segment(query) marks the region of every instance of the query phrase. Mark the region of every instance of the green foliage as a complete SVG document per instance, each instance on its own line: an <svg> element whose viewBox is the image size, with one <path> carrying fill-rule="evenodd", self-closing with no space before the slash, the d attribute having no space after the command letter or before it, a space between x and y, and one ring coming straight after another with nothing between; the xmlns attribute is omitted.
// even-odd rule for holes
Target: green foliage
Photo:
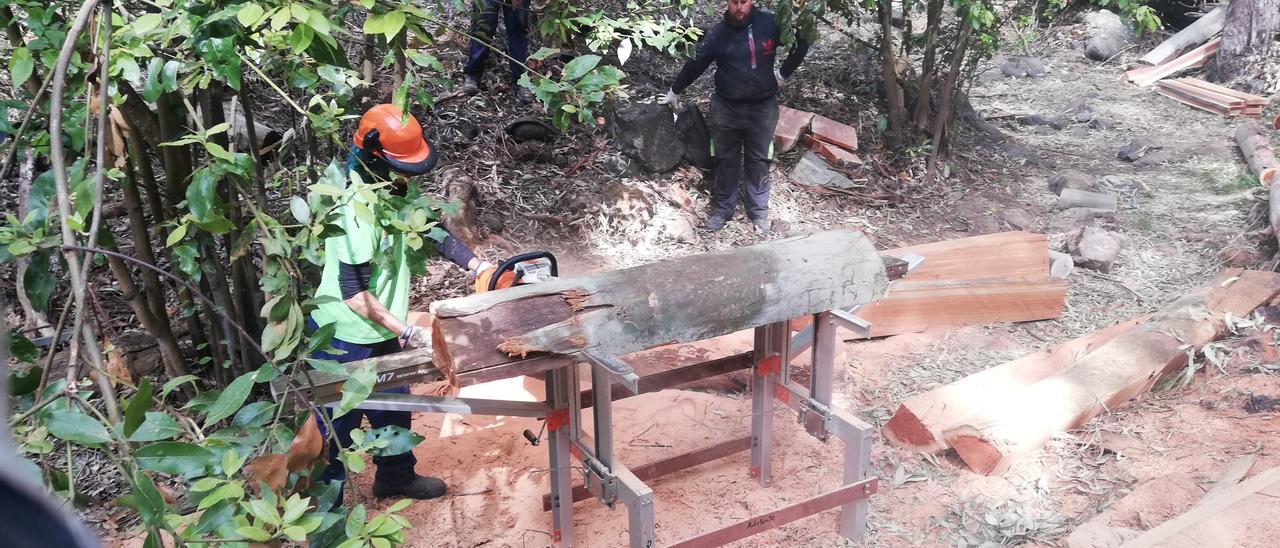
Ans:
<svg viewBox="0 0 1280 548"><path fill-rule="evenodd" d="M608 65L600 66L601 57L596 55L585 55L576 58L565 65L561 78L557 81L543 76L526 73L520 79L520 85L530 89L552 115L552 123L558 130L565 131L572 122L594 123L595 110L610 97L619 97L625 95L620 82L625 75L621 70ZM548 56L553 53L545 49L534 56Z"/></svg>

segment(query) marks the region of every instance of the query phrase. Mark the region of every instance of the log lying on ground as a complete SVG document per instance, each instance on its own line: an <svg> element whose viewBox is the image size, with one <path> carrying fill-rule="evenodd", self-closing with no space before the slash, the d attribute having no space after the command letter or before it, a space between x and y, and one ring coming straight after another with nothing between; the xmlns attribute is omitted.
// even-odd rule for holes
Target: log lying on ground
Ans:
<svg viewBox="0 0 1280 548"><path fill-rule="evenodd" d="M1268 188L1269 210L1268 218L1273 231L1273 236L1280 244L1280 184L1273 184Z"/></svg>
<svg viewBox="0 0 1280 548"><path fill-rule="evenodd" d="M1150 65L1159 65L1168 61L1187 49L1201 44L1223 31L1226 18L1226 3L1218 7L1172 36L1142 57L1137 61Z"/></svg>
<svg viewBox="0 0 1280 548"><path fill-rule="evenodd" d="M904 401L881 431L888 440L898 446L922 452L936 452L948 449L943 432L955 429L982 412L990 397L1032 384L1059 372L1068 367L1080 357L1128 331L1146 318L1130 320L1067 342L1052 349L1036 352L990 368L935 389L912 397Z"/></svg>
<svg viewBox="0 0 1280 548"><path fill-rule="evenodd" d="M1280 294L1280 274L1233 269L1225 272L1204 287L1179 299L1144 323L1134 327L1075 362L1072 366L1033 384L986 397L987 405L964 423L943 433L947 442L974 471L984 474L1001 473L1020 458L1042 447L1052 435L1079 427L1106 410L1115 408L1151 388L1160 378L1186 364L1188 354L1217 338L1224 329L1224 314L1242 316Z"/></svg>
<svg viewBox="0 0 1280 548"><path fill-rule="evenodd" d="M1271 148L1268 135L1264 131L1260 124L1255 121L1249 121L1238 127L1236 133L1237 143L1246 159L1252 173L1259 178L1262 185L1269 185L1275 178L1277 172L1280 168L1280 164Z"/></svg>
<svg viewBox="0 0 1280 548"><path fill-rule="evenodd" d="M1260 531L1273 530L1280 517L1280 506L1275 501L1280 495L1280 467L1269 469L1225 490L1211 500L1207 498L1203 503L1123 544L1122 548L1144 548L1165 547L1170 548L1216 546L1274 546L1274 541L1258 535Z"/></svg>
<svg viewBox="0 0 1280 548"><path fill-rule="evenodd" d="M506 366L527 356L550 354L570 355L584 350L615 356L664 344L700 340L816 312L868 303L883 296L887 283L883 262L871 242L860 232L844 230L818 233L736 249L675 259L622 270L558 280L432 303L434 364L452 379L463 373ZM518 365L507 367L506 376L526 374Z"/></svg>
<svg viewBox="0 0 1280 548"><path fill-rule="evenodd" d="M859 310L858 315L873 325L869 336L876 337L922 331L928 328L1027 321L1052 318L1060 315L1067 282L1051 277L1047 236L1025 232L1006 232L887 250L883 254L900 257L912 252L925 258L924 263L903 280L894 283L887 296Z"/></svg>

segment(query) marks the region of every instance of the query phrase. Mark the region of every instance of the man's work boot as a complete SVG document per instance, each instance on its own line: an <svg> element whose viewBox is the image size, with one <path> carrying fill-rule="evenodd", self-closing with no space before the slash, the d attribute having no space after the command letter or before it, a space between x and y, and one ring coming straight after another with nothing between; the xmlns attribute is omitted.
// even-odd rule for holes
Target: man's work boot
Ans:
<svg viewBox="0 0 1280 548"><path fill-rule="evenodd" d="M727 222L725 218L713 215L707 218L703 228L708 232L716 232L724 228Z"/></svg>
<svg viewBox="0 0 1280 548"><path fill-rule="evenodd" d="M480 93L479 79L475 76L469 74L464 76L464 80L460 90L463 95L474 95Z"/></svg>
<svg viewBox="0 0 1280 548"><path fill-rule="evenodd" d="M771 221L766 218L764 219L756 219L752 221L755 233L758 235L764 235L769 233L771 229Z"/></svg>
<svg viewBox="0 0 1280 548"><path fill-rule="evenodd" d="M415 475L411 481L396 483L382 483L376 480L372 487L372 493L377 498L384 498L399 497L422 500L438 498L446 494L446 487L443 481L434 477Z"/></svg>
<svg viewBox="0 0 1280 548"><path fill-rule="evenodd" d="M517 100L523 104L531 104L535 99L534 94L528 89L522 86L516 85L514 93Z"/></svg>

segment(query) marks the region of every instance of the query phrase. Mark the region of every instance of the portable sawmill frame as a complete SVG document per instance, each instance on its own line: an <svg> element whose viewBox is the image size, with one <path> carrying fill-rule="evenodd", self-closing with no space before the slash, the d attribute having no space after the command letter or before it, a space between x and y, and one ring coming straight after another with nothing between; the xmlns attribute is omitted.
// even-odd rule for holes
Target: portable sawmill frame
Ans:
<svg viewBox="0 0 1280 548"><path fill-rule="evenodd" d="M869 497L878 491L878 482L870 473L870 454L875 427L832 405L839 327L867 337L871 325L854 315L856 308L815 313L809 326L792 335L789 321L755 327L752 351L640 376L621 358L585 352L573 357L555 355L532 357L512 364L522 372L543 374L547 400L537 402L383 393L379 390L440 378L440 372L430 366L428 349L379 358L376 391L357 407L364 409L540 418L545 420L550 474L550 493L543 498L543 509L552 513L552 541L558 546L572 546L572 505L591 497L613 509L619 502L627 508L630 546L647 548L654 546L654 493L644 482L750 449L749 473L764 487L772 480L774 401L789 407L808 433L825 442L833 434L844 442L843 479L840 487L793 504L741 520L672 544L679 547L720 546L833 508L840 507L840 536L858 542L866 531ZM749 435L630 469L617 460L613 445L612 401L669 388L743 369L751 369L752 420ZM334 406L341 397L341 377L311 371L311 394L321 403ZM790 380L790 362L808 350L811 354L811 373L807 388ZM503 366L457 377L461 387L510 377ZM579 391L582 358L590 369L590 389ZM901 271L890 279L900 278L924 260L910 255ZM582 486L573 487L573 459L582 463ZM591 408L591 435L583 431L582 410ZM271 386L278 399L287 388L281 378Z"/></svg>

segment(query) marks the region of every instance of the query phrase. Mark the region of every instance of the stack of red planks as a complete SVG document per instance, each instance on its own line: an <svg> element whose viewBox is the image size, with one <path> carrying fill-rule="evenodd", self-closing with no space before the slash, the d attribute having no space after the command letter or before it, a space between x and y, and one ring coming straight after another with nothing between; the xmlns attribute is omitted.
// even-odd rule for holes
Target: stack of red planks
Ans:
<svg viewBox="0 0 1280 548"><path fill-rule="evenodd" d="M1201 46L1171 60L1157 65L1130 70L1125 73L1126 79L1140 86L1145 87L1183 70L1202 66L1207 62L1209 57L1216 53L1220 47L1221 39L1215 38Z"/></svg>
<svg viewBox="0 0 1280 548"><path fill-rule="evenodd" d="M1249 94L1194 78L1181 78L1172 80L1162 80L1157 83L1159 93L1193 107L1223 115L1232 116L1259 117L1263 108L1270 102L1267 98Z"/></svg>

